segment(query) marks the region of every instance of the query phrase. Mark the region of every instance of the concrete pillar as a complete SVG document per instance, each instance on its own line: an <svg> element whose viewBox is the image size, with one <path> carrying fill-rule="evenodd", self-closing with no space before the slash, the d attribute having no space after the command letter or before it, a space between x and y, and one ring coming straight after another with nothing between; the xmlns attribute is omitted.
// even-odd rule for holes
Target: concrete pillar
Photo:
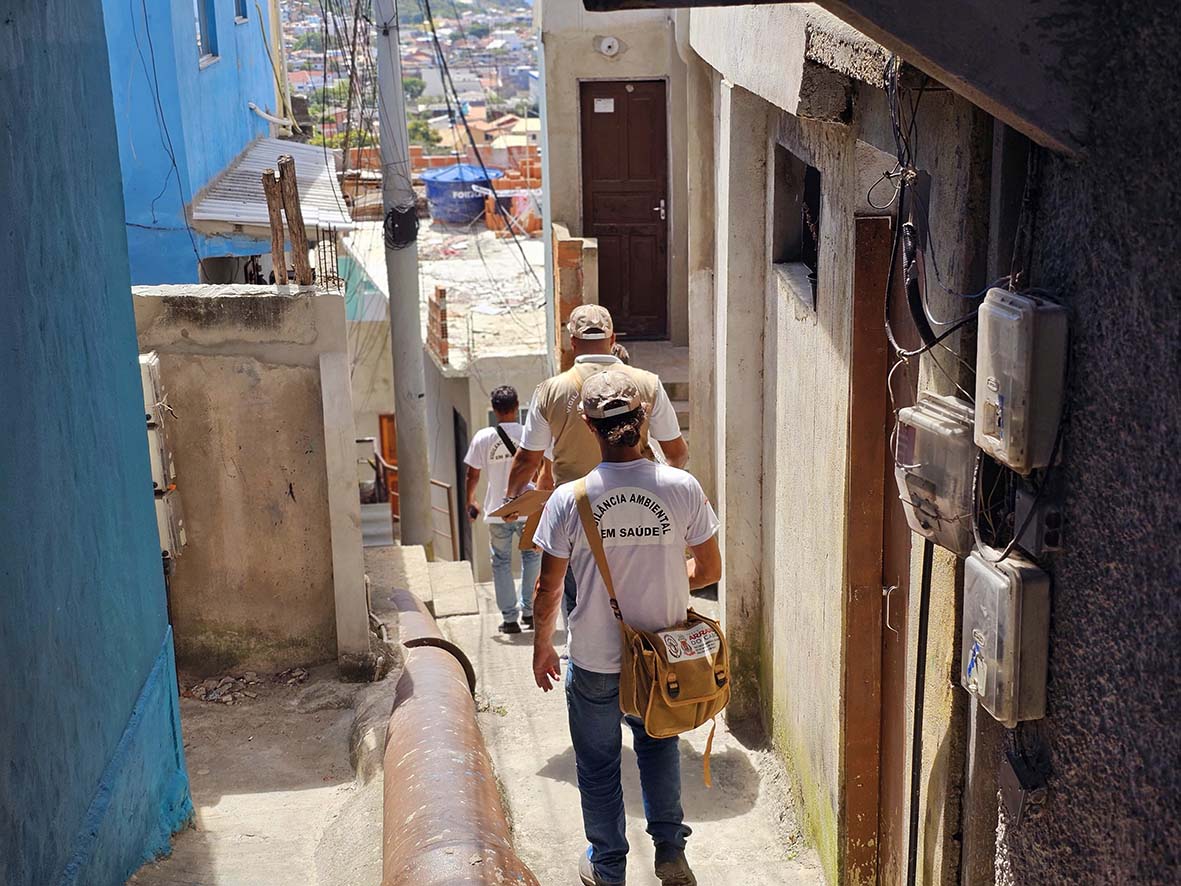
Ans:
<svg viewBox="0 0 1181 886"><path fill-rule="evenodd" d="M390 297L392 357L394 376L399 498L400 540L405 545L423 545L431 556L435 537L433 533L425 394L424 351L421 336L419 282L416 247L412 244L407 248L386 248L385 255ZM414 206L416 197L410 179L408 140L400 58L396 45L396 28L381 27L377 43L379 108L383 178L382 183L384 212ZM377 0L373 9L376 20L385 24L396 20L393 0Z"/></svg>
<svg viewBox="0 0 1181 886"><path fill-rule="evenodd" d="M357 487L355 429L350 392L350 368L347 352L332 352L319 355L330 527L338 659L344 672L364 672L369 662L369 635L368 602L365 590L360 509Z"/></svg>
<svg viewBox="0 0 1181 886"><path fill-rule="evenodd" d="M715 467L715 435L708 432L716 412L714 373L716 362L714 276L715 250L715 144L717 125L714 97L715 76L711 67L694 55L688 66L687 128L689 135L687 150L688 206L688 313L690 404L690 428L701 429L693 436L689 451L689 468L712 501L717 491Z"/></svg>
<svg viewBox="0 0 1181 886"><path fill-rule="evenodd" d="M553 313L552 317L555 330L555 344L554 359L559 371L569 369L573 364L574 358L569 335L564 328L572 310L582 304L598 303L598 248L596 238L572 237L564 224L555 223L550 227L554 270L552 283L554 292Z"/></svg>
<svg viewBox="0 0 1181 886"><path fill-rule="evenodd" d="M757 677L762 615L761 599L763 443L763 342L766 257L765 237L767 116L765 103L751 93L724 80L720 88L719 138L717 148L716 225L717 254L715 300L716 355L715 378L717 410L715 428L717 498L722 524L723 577L720 597L724 622L733 651L734 675L731 723L756 723L760 713Z"/></svg>

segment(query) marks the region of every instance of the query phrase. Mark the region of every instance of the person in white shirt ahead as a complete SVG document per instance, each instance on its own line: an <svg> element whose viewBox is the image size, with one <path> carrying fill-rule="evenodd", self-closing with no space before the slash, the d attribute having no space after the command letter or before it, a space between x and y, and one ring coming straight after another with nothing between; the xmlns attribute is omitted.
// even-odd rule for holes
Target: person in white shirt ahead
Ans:
<svg viewBox="0 0 1181 886"><path fill-rule="evenodd" d="M468 516L474 520L480 515L480 508L475 503L477 486L483 472L487 474L483 511L489 529L492 566L496 600L503 617L500 632L508 634L520 633L518 610L525 627L533 627L533 591L540 567L540 553L532 549L521 552L522 572L519 597L512 576L512 552L515 540L521 537L524 522L508 522L490 515L503 502L512 458L522 438L523 428L518 421L519 401L517 391L508 385L498 387L491 393L491 403L497 425L479 430L473 438L464 460L468 467L466 478L466 499Z"/></svg>
<svg viewBox="0 0 1181 886"><path fill-rule="evenodd" d="M582 385L597 373L612 370L629 377L645 403L648 419L641 432L641 449L646 455L653 451L646 445L649 434L659 443L667 463L681 468L688 459L688 448L682 436L675 410L658 376L624 363L611 352L616 343L613 321L609 310L597 304L579 305L571 312L567 326L575 359L571 368L542 382L534 393L521 444L513 460L505 495L511 498L519 495L534 478L546 457L551 458L553 481L562 484L583 477L599 462L600 454L595 435L580 419L577 410ZM568 619L576 603L576 575L567 576L564 608Z"/></svg>
<svg viewBox="0 0 1181 886"><path fill-rule="evenodd" d="M587 496L601 536L623 620L637 630L663 630L686 620L690 587L704 587L720 578L721 562L716 536L718 521L698 482L687 472L646 459L641 452L646 409L634 380L622 372L610 369L586 378L581 393L582 420L593 430L603 460L585 476ZM534 605L537 620L532 667L537 685L547 692L560 677L560 658L551 643L568 564L576 577L577 601L569 620L568 663L565 688L588 850L580 861L580 881L588 886L624 883L628 848L620 774L622 717L619 705L620 630L578 514L574 482L558 486L546 504L534 540L543 551L540 581ZM656 846L656 874L664 886L696 886L683 850L691 830L684 824L681 804L678 738L652 739L640 720L624 717L632 730L649 832Z"/></svg>

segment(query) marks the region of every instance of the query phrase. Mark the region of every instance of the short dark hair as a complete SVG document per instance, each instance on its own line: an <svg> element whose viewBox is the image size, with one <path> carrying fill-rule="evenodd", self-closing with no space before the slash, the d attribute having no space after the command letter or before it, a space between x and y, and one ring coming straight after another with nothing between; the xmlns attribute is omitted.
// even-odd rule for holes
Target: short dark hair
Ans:
<svg viewBox="0 0 1181 886"><path fill-rule="evenodd" d="M519 407L519 401L516 389L508 385L503 385L494 389L491 393L490 399L492 408L496 413L501 414L510 412Z"/></svg>
<svg viewBox="0 0 1181 886"><path fill-rule="evenodd" d="M600 419L591 417L590 422L596 433L610 445L618 447L628 447L635 446L640 440L640 433L642 425L647 416L647 411L642 404L634 410L620 415Z"/></svg>

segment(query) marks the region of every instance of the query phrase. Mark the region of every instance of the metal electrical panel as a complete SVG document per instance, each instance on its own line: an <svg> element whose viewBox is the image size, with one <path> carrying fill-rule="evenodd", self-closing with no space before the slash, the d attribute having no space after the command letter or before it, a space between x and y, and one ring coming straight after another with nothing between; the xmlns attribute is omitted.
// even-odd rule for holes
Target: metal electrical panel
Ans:
<svg viewBox="0 0 1181 886"><path fill-rule="evenodd" d="M963 627L961 657L961 685L978 698L982 707L999 722L1011 728L1021 721L1042 718L1045 712L1050 602L1050 577L1033 563L1016 553L996 563L1001 553L989 547L972 552L965 564Z"/></svg>
<svg viewBox="0 0 1181 886"><path fill-rule="evenodd" d="M1021 475L1049 465L1062 410L1067 340L1067 315L1062 306L1041 298L994 288L989 290L978 312L978 337L975 400L975 442L984 452Z"/></svg>

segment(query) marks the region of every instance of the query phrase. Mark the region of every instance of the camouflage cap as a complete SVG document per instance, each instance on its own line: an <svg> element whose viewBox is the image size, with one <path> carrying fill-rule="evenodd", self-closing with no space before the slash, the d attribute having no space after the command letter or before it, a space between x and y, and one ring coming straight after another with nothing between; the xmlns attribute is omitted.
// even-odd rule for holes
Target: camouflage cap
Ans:
<svg viewBox="0 0 1181 886"><path fill-rule="evenodd" d="M609 311L600 305L594 304L587 304L576 307L571 311L567 325L567 329L571 336L575 338L590 340L599 340L609 338L613 333L613 322Z"/></svg>
<svg viewBox="0 0 1181 886"><path fill-rule="evenodd" d="M627 373L617 370L606 370L587 377L582 387L582 408L585 415L594 419L610 418L632 412L641 406L640 392L635 382Z"/></svg>

